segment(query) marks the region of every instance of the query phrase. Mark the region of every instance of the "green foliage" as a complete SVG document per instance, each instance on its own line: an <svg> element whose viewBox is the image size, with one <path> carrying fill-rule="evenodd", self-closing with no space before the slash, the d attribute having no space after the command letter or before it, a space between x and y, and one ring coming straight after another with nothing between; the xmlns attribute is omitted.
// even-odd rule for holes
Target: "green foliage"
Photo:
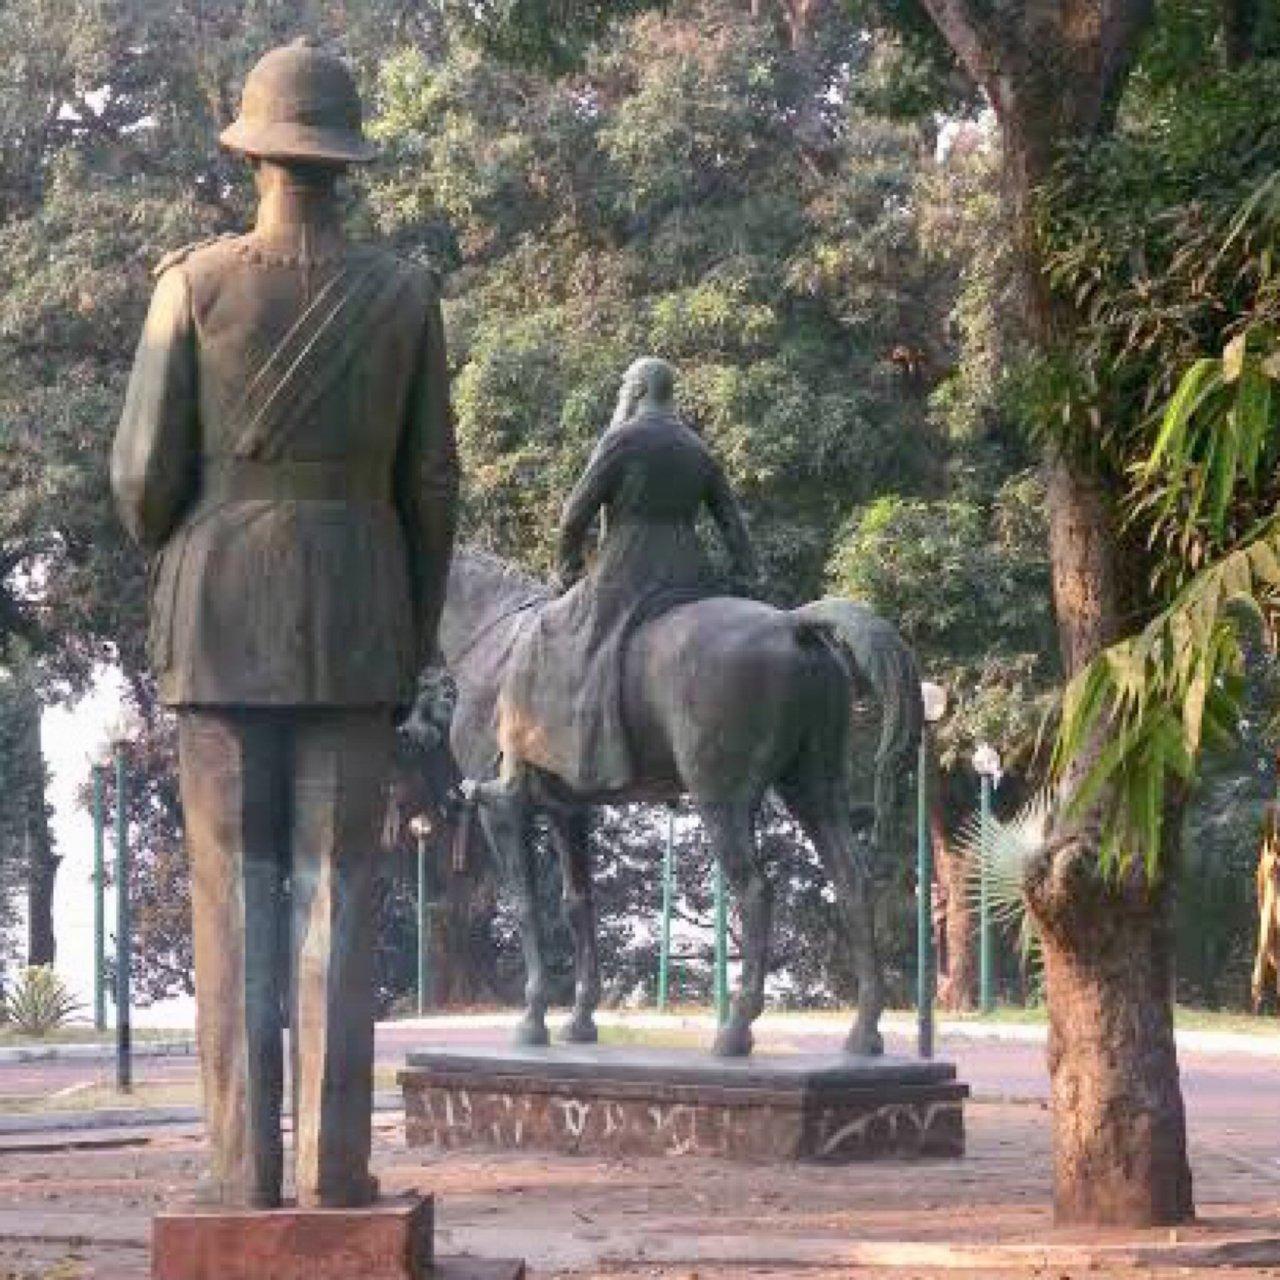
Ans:
<svg viewBox="0 0 1280 1280"><path fill-rule="evenodd" d="M1 1020L6 1021L21 1034L34 1037L43 1037L62 1027L83 1006L71 994L51 966L32 966L20 969L5 997Z"/></svg>
<svg viewBox="0 0 1280 1280"><path fill-rule="evenodd" d="M981 107L980 94L958 68L954 54L919 0L845 0L844 9L852 20L878 37L868 74L852 88L856 99L866 110L892 118L918 121L945 115L953 118L976 114Z"/></svg>
<svg viewBox="0 0 1280 1280"><path fill-rule="evenodd" d="M11 646L12 659L7 668L0 668L0 793L5 797L0 809L0 970L11 956L9 947L17 921L16 902L29 886L33 859L43 852L52 855L45 798L46 772L40 745L40 703L39 673L29 654L24 654L18 646Z"/></svg>
<svg viewBox="0 0 1280 1280"><path fill-rule="evenodd" d="M1180 1001L1212 1007L1241 1006L1248 997L1258 919L1255 880L1264 815L1275 794L1277 738L1272 712L1280 695L1280 670L1273 656L1256 643L1246 641L1244 687L1237 745L1202 760L1199 780L1190 802L1182 834L1177 909L1177 981Z"/></svg>
<svg viewBox="0 0 1280 1280"><path fill-rule="evenodd" d="M250 209L247 167L217 149L216 133L231 118L243 73L265 49L306 29L333 39L367 74L389 39L431 42L436 26L430 17L394 0L356 0L341 6L229 0L157 5L145 0L83 5L67 0L9 0L0 7L0 42L6 50L6 74L0 82L0 663L29 668L24 678L44 704L72 699L86 686L99 662L118 660L130 681L143 687L145 565L124 537L111 505L105 464L157 259L184 242L242 225ZM0 898L20 891L22 866L6 829L0 832Z"/></svg>
<svg viewBox="0 0 1280 1280"><path fill-rule="evenodd" d="M705 433L747 501L768 581L779 598L797 599L817 590L834 533L850 507L889 487L917 488L926 458L923 390L906 383L889 357L897 345L920 348L938 322L916 240L912 198L921 158L912 133L865 117L833 118L826 88L838 67L802 67L773 26L753 21L742 6L709 0L621 24L609 39L587 50L581 73L554 81L485 60L463 44L437 60L412 50L390 60L383 74L377 132L397 163L372 186L373 207L398 240L453 270L448 311L470 530L536 569L551 566L555 512L610 417L619 376L632 357L649 349L678 363L682 409ZM817 119L816 142L797 139L796 119Z"/></svg>
<svg viewBox="0 0 1280 1280"><path fill-rule="evenodd" d="M1150 458L1164 412L1185 371L1199 359L1219 357L1241 331L1274 322L1277 300L1274 263L1277 223L1273 201L1249 199L1270 174L1280 142L1280 61L1264 61L1187 86L1135 98L1117 135L1065 159L1058 179L1044 194L1042 231L1052 284L1065 303L1085 318L1080 338L1046 391L1051 407L1040 415L1042 427L1121 474Z"/></svg>
<svg viewBox="0 0 1280 1280"><path fill-rule="evenodd" d="M306 28L335 41L361 73L384 158L353 184L352 227L389 230L401 248L446 270L454 393L467 475L469 532L539 568L551 564L556 511L611 412L618 378L632 356L650 348L680 364L682 406L713 443L747 500L771 595L788 602L815 595L849 514L891 491L907 502L951 488L941 435L980 442L962 465L966 490L1018 468L986 438L1002 426L992 404L996 359L951 382L951 402L928 400L954 353L942 332L970 247L992 247L978 203L993 191L991 163L968 179L975 201L952 254L922 252L920 216L930 200L939 219L953 191L923 192L920 175L932 167L932 130L903 127L878 113L917 118L927 98L957 87L931 27L904 5L886 21L831 5L798 50L779 5L700 0L641 15L644 4L574 6L530 3L404 5L401 0L289 5L242 0L76 7L67 0L17 0L0 8L0 35L14 56L0 94L0 603L0 638L23 637L37 655L40 697L72 697L100 659L119 659L145 721L136 746L129 818L137 834L135 988L151 998L190 984L189 908L170 726L155 710L142 653L143 565L117 529L103 467L156 260L179 243L246 224L252 199L245 166L215 148L246 69L265 48ZM620 970L642 976L652 960L629 926L651 882L650 834L625 825L605 831L604 935ZM791 969L811 985L832 953L845 974L832 914L806 864L788 888L797 914L779 943ZM970 676L977 726L1011 715L1018 680L1038 690L1041 661L1021 639ZM952 535L983 554L1012 536L1000 522L1034 516L1034 498L974 499L976 527L957 519ZM981 254L966 349L984 350L1002 297ZM1009 591L1043 592L1042 566L1013 582L1010 547L999 555ZM504 973L514 969L510 913L496 942ZM389 910L398 937L409 937L403 892ZM900 883L886 908L896 924L907 910ZM21 866L10 858L0 872L19 885ZM909 945L893 958L901 980Z"/></svg>
<svg viewBox="0 0 1280 1280"><path fill-rule="evenodd" d="M1275 266L1280 220L1273 169L1280 135L1280 112L1275 109L1280 60L1263 58L1240 69L1203 75L1190 93L1178 78L1153 79L1133 101L1117 138L1066 164L1060 185L1048 194L1046 224L1054 284L1088 320L1076 363L1059 381L1056 418L1069 445L1091 451L1126 482L1131 545L1147 554L1149 586L1161 609L1142 631L1105 652L1073 680L1065 695L1055 767L1083 782L1074 802L1076 814L1095 813L1102 824L1104 860L1115 869L1126 867L1138 848L1155 876L1170 809L1196 778L1205 749L1223 750L1238 723L1244 686L1244 641L1259 621L1272 632L1280 578L1275 390L1279 299Z"/></svg>
<svg viewBox="0 0 1280 1280"><path fill-rule="evenodd" d="M846 525L832 560L830 586L892 616L919 657L924 673L947 688L953 708L939 729L942 764L951 768L979 741L991 741L1015 768L1028 760L1057 675L1048 594L1048 572L1042 484L1028 472L1006 480L990 502L975 495L932 501L885 497L867 506Z"/></svg>
<svg viewBox="0 0 1280 1280"><path fill-rule="evenodd" d="M443 8L461 33L488 53L507 62L558 74L578 67L593 41L607 32L611 25L646 10L666 7L662 0L444 0Z"/></svg>
<svg viewBox="0 0 1280 1280"><path fill-rule="evenodd" d="M1140 634L1110 647L1071 681L1064 696L1061 728L1054 755L1059 772L1084 767L1074 802L1077 813L1099 805L1105 860L1117 867L1126 867L1132 848L1148 849L1148 872L1154 875L1169 799L1194 778L1202 749L1229 745L1240 713L1244 664L1242 621L1252 615L1272 631L1280 604L1280 527L1272 526L1265 534L1207 566Z"/></svg>
<svg viewBox="0 0 1280 1280"><path fill-rule="evenodd" d="M1018 328L1019 298L1015 257L1009 235L992 234L1006 219L1000 183L1001 155L991 131L980 124L955 124L943 162L926 173L922 181L920 226L922 246L946 296L952 299L949 320L953 350L949 374L931 395L931 415L943 433L966 449L965 458L971 462L973 445L993 436L1007 448L1021 435L1010 393L1009 374L1021 351ZM1007 462L998 471L1011 469Z"/></svg>

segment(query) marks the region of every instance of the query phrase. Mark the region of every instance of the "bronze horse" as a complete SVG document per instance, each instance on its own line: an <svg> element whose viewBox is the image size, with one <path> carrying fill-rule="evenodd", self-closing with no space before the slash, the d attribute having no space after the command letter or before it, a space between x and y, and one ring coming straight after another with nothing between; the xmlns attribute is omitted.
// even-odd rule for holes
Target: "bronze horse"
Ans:
<svg viewBox="0 0 1280 1280"><path fill-rule="evenodd" d="M855 830L848 788L856 702L871 695L881 708L871 844L883 847L902 780L914 756L922 721L919 669L896 630L863 604L829 598L789 612L738 597L710 597L678 605L640 624L629 641L623 679L623 709L639 782L624 793L578 796L550 775L534 774L530 783L515 789L480 787L479 820L516 894L527 977L526 1010L517 1034L521 1044L546 1044L547 995L542 928L534 887L532 822L542 812L562 868L564 906L575 949L575 1002L563 1039L593 1042L600 989L588 840L588 810L597 804L690 798L741 908L743 951L741 983L714 1046L720 1056L746 1056L752 1047L751 1026L763 1007L773 895L770 877L757 850L753 825L765 793L775 790L810 839L830 877L851 938L859 989L857 1018L845 1045L850 1053L879 1054L882 983L873 930L871 867L866 835ZM547 587L489 553L461 549L453 559L441 632L443 655L458 687L449 734L457 764L468 779L491 780L497 773L496 705L506 662L521 627L553 595ZM426 694L405 727L412 734L429 734Z"/></svg>

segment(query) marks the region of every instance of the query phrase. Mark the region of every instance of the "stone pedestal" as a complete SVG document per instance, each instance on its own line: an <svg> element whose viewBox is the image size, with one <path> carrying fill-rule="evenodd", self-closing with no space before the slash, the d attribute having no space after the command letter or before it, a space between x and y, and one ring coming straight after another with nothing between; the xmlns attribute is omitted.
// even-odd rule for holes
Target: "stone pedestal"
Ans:
<svg viewBox="0 0 1280 1280"><path fill-rule="evenodd" d="M692 1155L747 1159L848 1162L887 1157L918 1156L957 1157L964 1153L963 1103L969 1092L950 1063L891 1057L861 1058L844 1055L765 1055L745 1060L725 1060L698 1053L589 1046L557 1046L543 1049L417 1051L399 1077L405 1096L407 1140L410 1146L476 1146L613 1155Z"/></svg>
<svg viewBox="0 0 1280 1280"><path fill-rule="evenodd" d="M202 1208L179 1209L159 1214L153 1221L152 1280L523 1280L523 1263L433 1257L433 1204L431 1198L412 1196L386 1200L365 1208L312 1210L286 1206L277 1210Z"/></svg>

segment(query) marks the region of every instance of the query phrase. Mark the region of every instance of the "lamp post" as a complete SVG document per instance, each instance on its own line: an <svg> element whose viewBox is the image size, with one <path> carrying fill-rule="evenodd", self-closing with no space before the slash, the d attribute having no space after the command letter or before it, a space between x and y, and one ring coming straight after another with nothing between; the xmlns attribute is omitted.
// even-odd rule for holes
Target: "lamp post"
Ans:
<svg viewBox="0 0 1280 1280"><path fill-rule="evenodd" d="M932 888L934 876L932 839L930 827L928 784L930 726L941 720L947 709L947 692L941 685L922 681L921 690L924 718L920 739L917 769L917 987L918 1053L921 1058L932 1058L934 1043L934 1012L935 962L932 921Z"/></svg>
<svg viewBox="0 0 1280 1280"><path fill-rule="evenodd" d="M998 752L987 743L980 743L973 754L973 766L980 776L981 794L980 823L981 860L979 905L980 911L980 1012L990 1014L994 1008L993 983L993 944L989 878L989 863L993 830L992 817L992 795L1001 775L1001 764Z"/></svg>
<svg viewBox="0 0 1280 1280"><path fill-rule="evenodd" d="M662 893L658 987L658 1011L665 1012L668 1004L670 980L671 924L673 911L674 877L675 805L668 807L667 831L662 870Z"/></svg>
<svg viewBox="0 0 1280 1280"><path fill-rule="evenodd" d="M727 912L727 899L724 870L721 860L717 856L714 865L715 964L715 1000L718 1025L724 1026L729 1016L729 1003L727 957L728 943Z"/></svg>
<svg viewBox="0 0 1280 1280"><path fill-rule="evenodd" d="M132 1087L130 996L130 968L132 945L129 899L129 870L127 828L127 741L118 737L114 743L116 781L117 935L115 970L117 1087L122 1092L130 1092Z"/></svg>
<svg viewBox="0 0 1280 1280"><path fill-rule="evenodd" d="M93 796L93 839L94 950L93 957L94 1026L100 1032L106 1028L105 951L105 796L107 763L102 762L92 764Z"/></svg>
<svg viewBox="0 0 1280 1280"><path fill-rule="evenodd" d="M427 879L426 852L428 840L432 831L432 823L423 815L419 814L410 821L408 828L416 843L417 857L417 953L416 994L417 1012L420 1017L425 1014L428 1002L429 963L428 958L428 937L429 905L427 898Z"/></svg>

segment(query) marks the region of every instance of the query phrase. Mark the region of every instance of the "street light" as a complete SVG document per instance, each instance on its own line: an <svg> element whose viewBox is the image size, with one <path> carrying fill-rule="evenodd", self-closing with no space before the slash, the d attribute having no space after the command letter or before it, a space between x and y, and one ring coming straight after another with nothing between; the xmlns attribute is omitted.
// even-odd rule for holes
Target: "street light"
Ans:
<svg viewBox="0 0 1280 1280"><path fill-rule="evenodd" d="M990 903L989 868L992 834L992 794L1001 777L1001 764L998 752L986 742L979 744L972 758L973 767L980 777L981 791L980 830L981 863L980 868L980 1012L988 1014L994 1010L993 983L993 942Z"/></svg>
<svg viewBox="0 0 1280 1280"><path fill-rule="evenodd" d="M116 988L116 1035L117 1089L126 1093L132 1090L130 971L132 944L129 895L129 865L127 831L127 762L128 740L118 734L113 740L116 779L117 911L117 937L115 970Z"/></svg>
<svg viewBox="0 0 1280 1280"><path fill-rule="evenodd" d="M105 799L107 772L110 766L109 752L104 752L102 758L91 763L93 794L93 867L94 933L93 967L94 1017L95 1030L104 1031L106 1026L105 951Z"/></svg>
<svg viewBox="0 0 1280 1280"><path fill-rule="evenodd" d="M715 937L714 960L714 987L717 1025L722 1027L728 1022L730 1002L728 976L728 909L724 867L721 858L716 855L713 865L713 892Z"/></svg>
<svg viewBox="0 0 1280 1280"><path fill-rule="evenodd" d="M428 907L426 892L426 851L428 841L433 829L431 821L423 814L417 814L408 824L409 833L415 839L417 851L417 1010L419 1017L425 1014L427 1003L428 967L428 941L427 937Z"/></svg>
<svg viewBox="0 0 1280 1280"><path fill-rule="evenodd" d="M924 721L920 737L917 771L917 978L918 1051L921 1058L932 1058L934 1035L933 1015L935 958L933 945L932 914L933 853L929 817L928 774L929 748L929 726L941 720L947 709L948 696L944 687L926 680L921 686Z"/></svg>
<svg viewBox="0 0 1280 1280"><path fill-rule="evenodd" d="M660 944L658 986L658 1012L666 1012L670 991L670 968L671 928L674 892L674 849L676 808L672 804L668 808L666 838L662 870L662 895L660 929Z"/></svg>

